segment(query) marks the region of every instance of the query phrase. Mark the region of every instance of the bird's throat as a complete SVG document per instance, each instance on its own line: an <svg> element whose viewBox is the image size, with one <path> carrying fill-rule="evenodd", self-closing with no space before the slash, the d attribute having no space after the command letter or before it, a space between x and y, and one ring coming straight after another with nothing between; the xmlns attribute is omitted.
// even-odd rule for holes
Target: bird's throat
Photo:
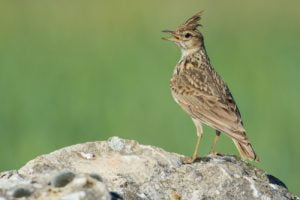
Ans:
<svg viewBox="0 0 300 200"><path fill-rule="evenodd" d="M200 47L196 47L198 48L194 48L186 49L182 48L181 50L182 56L181 54L181 59L193 54L200 51Z"/></svg>

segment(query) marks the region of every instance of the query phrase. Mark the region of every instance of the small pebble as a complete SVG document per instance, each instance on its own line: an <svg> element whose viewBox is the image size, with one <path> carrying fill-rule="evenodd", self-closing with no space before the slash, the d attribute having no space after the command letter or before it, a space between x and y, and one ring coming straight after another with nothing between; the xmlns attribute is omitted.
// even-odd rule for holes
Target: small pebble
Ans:
<svg viewBox="0 0 300 200"><path fill-rule="evenodd" d="M75 175L73 172L65 171L64 172L60 172L59 174L54 177L51 183L54 187L64 187L68 184L74 179Z"/></svg>
<svg viewBox="0 0 300 200"><path fill-rule="evenodd" d="M110 140L108 142L109 145L112 150L120 152L118 151L121 151L125 146L125 145L122 139L119 138L114 136L115 137L110 138Z"/></svg>
<svg viewBox="0 0 300 200"><path fill-rule="evenodd" d="M80 152L81 157L82 157L88 160L94 159L96 156L92 153L90 153Z"/></svg>
<svg viewBox="0 0 300 200"><path fill-rule="evenodd" d="M12 195L15 199L16 198L29 197L32 193L32 191L26 188L18 188L16 189L15 189Z"/></svg>
<svg viewBox="0 0 300 200"><path fill-rule="evenodd" d="M100 182L103 182L103 180L101 176L95 173L91 173L93 174L90 174L90 177Z"/></svg>

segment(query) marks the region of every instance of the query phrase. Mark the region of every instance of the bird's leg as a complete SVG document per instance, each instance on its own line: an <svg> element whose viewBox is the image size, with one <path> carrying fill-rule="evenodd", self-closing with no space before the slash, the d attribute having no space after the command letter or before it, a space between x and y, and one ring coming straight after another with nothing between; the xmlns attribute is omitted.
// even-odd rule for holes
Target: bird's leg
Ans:
<svg viewBox="0 0 300 200"><path fill-rule="evenodd" d="M198 154L198 151L201 139L202 135L201 133L201 135L197 135L197 141L194 152L192 157L192 161L193 163L196 159Z"/></svg>
<svg viewBox="0 0 300 200"><path fill-rule="evenodd" d="M220 136L221 132L217 130L216 131L216 135L214 139L213 143L211 147L210 154L215 155L217 155L217 153L215 149L216 145L217 142Z"/></svg>
<svg viewBox="0 0 300 200"><path fill-rule="evenodd" d="M198 152L199 147L202 135L203 132L201 123L200 123L195 120L193 120L195 124L197 131L197 141L194 152L192 156L193 157L190 157L184 160L185 165L186 164L190 164L194 162L197 158Z"/></svg>

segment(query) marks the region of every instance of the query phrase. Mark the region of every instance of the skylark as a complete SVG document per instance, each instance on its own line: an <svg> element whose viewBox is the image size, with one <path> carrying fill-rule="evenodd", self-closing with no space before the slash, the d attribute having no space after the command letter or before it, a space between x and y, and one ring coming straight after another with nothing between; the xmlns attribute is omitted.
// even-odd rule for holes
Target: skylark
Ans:
<svg viewBox="0 0 300 200"><path fill-rule="evenodd" d="M250 160L259 160L255 152L247 138L239 110L227 85L215 71L211 64L204 45L203 35L197 28L201 26L200 22L202 11L188 19L185 23L181 25L174 31L166 30L162 32L170 33L172 37L163 39L174 42L180 47L182 54L181 58L176 66L171 79L170 84L172 95L175 100L181 107L184 111L190 115L197 129L197 141L193 155L186 163L191 163L195 161L203 131L202 124L208 125L216 130L216 135L211 148L211 153L216 154L215 147L221 133L222 132L231 138L236 146L241 156Z"/></svg>

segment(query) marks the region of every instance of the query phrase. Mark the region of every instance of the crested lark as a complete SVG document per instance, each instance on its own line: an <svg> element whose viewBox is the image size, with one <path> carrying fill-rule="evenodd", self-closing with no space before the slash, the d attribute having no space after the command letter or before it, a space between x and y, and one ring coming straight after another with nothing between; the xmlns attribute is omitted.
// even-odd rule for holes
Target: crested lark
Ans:
<svg viewBox="0 0 300 200"><path fill-rule="evenodd" d="M241 156L250 160L258 160L257 156L255 152L247 138L239 110L227 85L215 71L211 64L204 45L204 41L202 33L198 29L202 11L187 20L184 24L180 25L175 31L171 31L167 30L162 32L170 33L172 38L162 38L173 42L180 47L182 54L181 58L175 68L170 84L172 95L175 100L181 107L184 111L190 115L196 127L197 133L197 141L193 155L186 163L190 163L194 162L196 158L202 134L202 124L208 125L216 130L216 135L211 148L211 153L215 154L215 147L221 131L231 138L236 146Z"/></svg>

